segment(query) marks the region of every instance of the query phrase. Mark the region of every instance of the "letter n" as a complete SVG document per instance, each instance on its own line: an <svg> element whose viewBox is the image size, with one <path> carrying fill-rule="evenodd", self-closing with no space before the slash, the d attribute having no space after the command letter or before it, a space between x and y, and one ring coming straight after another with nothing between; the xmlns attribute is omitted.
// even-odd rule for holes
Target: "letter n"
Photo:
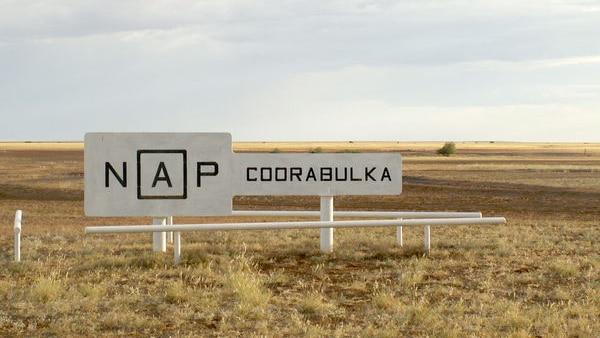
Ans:
<svg viewBox="0 0 600 338"><path fill-rule="evenodd" d="M117 180L121 185L122 187L126 188L127 186L127 164L126 162L122 162L122 173L120 176L110 162L105 162L105 187L108 188L109 186L109 172L112 173Z"/></svg>

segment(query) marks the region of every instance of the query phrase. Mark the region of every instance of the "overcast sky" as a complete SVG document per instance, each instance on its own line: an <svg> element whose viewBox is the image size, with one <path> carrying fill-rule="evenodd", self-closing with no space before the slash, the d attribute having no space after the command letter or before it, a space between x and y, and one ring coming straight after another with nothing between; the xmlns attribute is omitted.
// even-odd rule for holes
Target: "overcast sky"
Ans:
<svg viewBox="0 0 600 338"><path fill-rule="evenodd" d="M304 1L284 0L117 0L0 0L0 141L83 140L84 133L94 131L231 132L234 141L572 141L600 142L600 0L503 0L475 1L409 0L405 1L367 0Z"/></svg>

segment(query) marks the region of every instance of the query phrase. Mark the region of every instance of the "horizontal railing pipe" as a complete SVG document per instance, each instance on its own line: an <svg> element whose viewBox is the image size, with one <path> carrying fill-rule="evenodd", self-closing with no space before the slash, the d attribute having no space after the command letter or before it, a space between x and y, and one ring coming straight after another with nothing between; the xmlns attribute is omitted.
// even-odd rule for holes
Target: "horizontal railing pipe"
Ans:
<svg viewBox="0 0 600 338"><path fill-rule="evenodd" d="M488 217L484 218L450 218L442 219L438 218L422 219L380 220L366 220L336 221L326 222L322 221L280 222L242 223L197 224L180 224L164 226L160 225L132 225L110 226L92 226L84 228L87 234L113 233L133 233L175 231L184 232L184 231L213 230L258 230L281 229L318 228L330 227L335 228L370 227L405 226L423 226L427 225L432 226L453 225L496 224L505 224L507 220L503 217Z"/></svg>
<svg viewBox="0 0 600 338"><path fill-rule="evenodd" d="M416 212L394 211L334 211L334 217L354 217L359 218L364 217L368 218L372 217L385 218L400 218L407 219L430 218L482 218L482 212ZM259 211L253 210L236 210L232 212L232 216L272 216L276 217L280 216L299 217L320 217L320 211L267 211L263 210Z"/></svg>

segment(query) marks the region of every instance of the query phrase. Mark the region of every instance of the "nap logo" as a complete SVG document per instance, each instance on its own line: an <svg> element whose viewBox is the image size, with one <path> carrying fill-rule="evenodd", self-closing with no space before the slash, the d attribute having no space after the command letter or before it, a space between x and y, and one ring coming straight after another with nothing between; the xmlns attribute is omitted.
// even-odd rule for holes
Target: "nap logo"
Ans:
<svg viewBox="0 0 600 338"><path fill-rule="evenodd" d="M137 198L141 200L146 199L187 199L187 150L137 150Z"/></svg>

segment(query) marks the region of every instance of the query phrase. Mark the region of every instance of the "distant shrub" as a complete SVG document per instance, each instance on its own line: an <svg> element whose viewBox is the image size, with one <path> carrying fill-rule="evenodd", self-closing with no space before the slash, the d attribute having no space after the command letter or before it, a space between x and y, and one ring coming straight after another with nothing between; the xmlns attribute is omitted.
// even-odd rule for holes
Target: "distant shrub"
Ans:
<svg viewBox="0 0 600 338"><path fill-rule="evenodd" d="M308 152L313 153L322 153L323 151L322 147L317 147L312 149Z"/></svg>
<svg viewBox="0 0 600 338"><path fill-rule="evenodd" d="M443 147L439 148L437 151L437 153L438 155L449 156L456 153L456 146L454 142L446 142Z"/></svg>

